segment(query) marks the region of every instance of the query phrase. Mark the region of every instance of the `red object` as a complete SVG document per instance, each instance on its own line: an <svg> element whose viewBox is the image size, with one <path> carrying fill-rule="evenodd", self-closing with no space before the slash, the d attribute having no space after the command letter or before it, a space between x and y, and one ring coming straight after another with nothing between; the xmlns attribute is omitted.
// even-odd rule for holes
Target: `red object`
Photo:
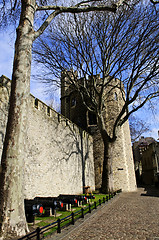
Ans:
<svg viewBox="0 0 159 240"><path fill-rule="evenodd" d="M77 204L77 199L75 199L75 203Z"/></svg>
<svg viewBox="0 0 159 240"><path fill-rule="evenodd" d="M63 203L61 203L61 208L63 208Z"/></svg>
<svg viewBox="0 0 159 240"><path fill-rule="evenodd" d="M43 209L42 205L39 209L39 211L42 215L43 211Z"/></svg>

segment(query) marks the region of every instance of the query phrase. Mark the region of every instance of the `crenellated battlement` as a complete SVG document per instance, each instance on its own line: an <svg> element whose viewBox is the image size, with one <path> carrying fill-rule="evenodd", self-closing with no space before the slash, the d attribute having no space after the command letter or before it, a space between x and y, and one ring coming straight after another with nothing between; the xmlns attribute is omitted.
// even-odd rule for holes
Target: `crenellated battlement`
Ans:
<svg viewBox="0 0 159 240"><path fill-rule="evenodd" d="M32 106L36 109L40 111L49 119L53 119L57 121L58 121L59 125L61 122L64 126L68 126L71 127L72 130L76 132L74 133L82 133L84 137L87 136L87 137L92 136L89 133L78 126L69 119L64 116L56 111L51 107L46 104L42 101L31 94L30 93L31 98L30 99Z"/></svg>
<svg viewBox="0 0 159 240"><path fill-rule="evenodd" d="M56 119L59 123L63 123L65 126L69 126L77 133L83 133L83 136L90 136L90 134L78 126L69 119L64 116L56 111L51 107L39 99L34 96L35 95L30 94L31 99L30 97L31 104L33 107L34 108L40 111L50 119ZM0 78L0 103L4 102L3 103L3 109L4 107L4 103L8 108L8 103L10 94L11 86L11 80L5 76L3 74ZM2 92L3 89L3 94Z"/></svg>
<svg viewBox="0 0 159 240"><path fill-rule="evenodd" d="M39 196L57 196L60 194L78 194L83 192L84 186L91 186L91 190L95 190L93 151L93 141L91 136L85 131L80 128L69 120L39 99L30 94L27 125L28 125L25 143L25 153L26 159L24 163L24 197L29 199ZM1 156L7 121L10 86L11 81L4 76L0 77L0 97L1 101L0 108L0 156ZM38 187L40 182L40 188Z"/></svg>

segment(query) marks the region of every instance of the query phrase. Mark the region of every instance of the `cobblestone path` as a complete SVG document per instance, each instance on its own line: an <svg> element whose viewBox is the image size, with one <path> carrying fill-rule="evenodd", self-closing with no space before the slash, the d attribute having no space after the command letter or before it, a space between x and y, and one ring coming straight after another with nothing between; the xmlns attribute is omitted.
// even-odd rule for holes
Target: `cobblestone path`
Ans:
<svg viewBox="0 0 159 240"><path fill-rule="evenodd" d="M70 239L75 240L86 240L90 239L97 240L106 240L104 239L115 240L119 239L130 240L130 239L137 240L139 239L144 240L159 240L159 194L155 191L150 191L146 192L140 188L136 192L128 193L123 193L117 198L113 199L111 203L105 205L100 209L93 215L86 220L80 225L75 228L69 232L65 232L60 236L51 239L62 239L66 240Z"/></svg>

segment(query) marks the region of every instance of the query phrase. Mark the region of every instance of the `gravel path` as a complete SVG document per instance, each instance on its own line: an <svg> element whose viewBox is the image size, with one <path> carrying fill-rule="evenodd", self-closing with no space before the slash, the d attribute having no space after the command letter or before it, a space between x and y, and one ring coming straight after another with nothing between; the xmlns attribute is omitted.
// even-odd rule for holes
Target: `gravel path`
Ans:
<svg viewBox="0 0 159 240"><path fill-rule="evenodd" d="M117 197L112 200L109 204L105 204L101 209L97 210L94 214L90 215L84 222L80 224L76 223L74 227L62 231L63 233L57 235L51 238L52 240L57 239L69 240L67 239L75 240L86 240L90 239L97 240L107 240L105 239L114 240L120 239L129 240L139 240L137 239L146 240L159 240L159 192L153 189L149 189L146 192L142 187L135 192L127 193L122 193Z"/></svg>

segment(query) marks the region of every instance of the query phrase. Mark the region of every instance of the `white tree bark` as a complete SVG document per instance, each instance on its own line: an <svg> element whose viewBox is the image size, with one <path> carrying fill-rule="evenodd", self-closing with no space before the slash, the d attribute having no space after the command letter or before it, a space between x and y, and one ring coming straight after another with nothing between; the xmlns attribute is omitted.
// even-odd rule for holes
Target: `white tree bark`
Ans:
<svg viewBox="0 0 159 240"><path fill-rule="evenodd" d="M28 101L30 93L30 83L31 61L31 53L33 38L33 23L34 17L35 1L30 0L26 1L22 1L22 12L20 21L19 25L17 29L17 36L15 46L15 53L13 71L12 79L12 83L9 114L7 128L2 157L1 193L1 237L0 239L8 239L18 235L19 236L24 235L28 230L27 224L26 222L24 209L23 188L23 168L25 157L25 146L27 125Z"/></svg>

